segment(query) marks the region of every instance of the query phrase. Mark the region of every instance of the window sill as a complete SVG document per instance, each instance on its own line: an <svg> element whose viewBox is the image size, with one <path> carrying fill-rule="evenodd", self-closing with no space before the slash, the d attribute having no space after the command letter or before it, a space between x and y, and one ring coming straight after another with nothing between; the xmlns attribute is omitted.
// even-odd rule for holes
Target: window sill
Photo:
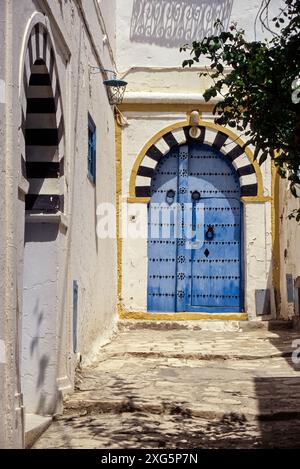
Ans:
<svg viewBox="0 0 300 469"><path fill-rule="evenodd" d="M56 214L38 213L33 212L29 211L26 211L26 213L25 217L26 223L48 223L59 224L62 229L67 230L68 228L68 218L64 213L60 212L54 213Z"/></svg>

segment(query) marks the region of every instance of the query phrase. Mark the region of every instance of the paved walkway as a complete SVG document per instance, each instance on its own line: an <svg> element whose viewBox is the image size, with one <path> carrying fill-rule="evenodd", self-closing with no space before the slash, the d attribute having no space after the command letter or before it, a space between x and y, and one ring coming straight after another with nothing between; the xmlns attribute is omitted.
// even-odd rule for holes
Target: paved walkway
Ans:
<svg viewBox="0 0 300 469"><path fill-rule="evenodd" d="M247 324L242 331L237 323L151 323L125 322L120 324L119 334L99 353L99 360L94 366L83 369L78 373L76 392L66 400L64 415L58 418L36 444L34 448L162 448L287 447L291 448L300 447L300 364L296 365L292 359L293 341L300 338L300 333L286 329L269 331L264 328L250 328Z"/></svg>

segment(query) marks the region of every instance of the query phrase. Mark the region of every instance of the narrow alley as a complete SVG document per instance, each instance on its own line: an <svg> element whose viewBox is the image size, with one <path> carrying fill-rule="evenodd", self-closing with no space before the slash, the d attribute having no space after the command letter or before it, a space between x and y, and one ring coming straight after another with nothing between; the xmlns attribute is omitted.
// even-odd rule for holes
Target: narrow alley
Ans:
<svg viewBox="0 0 300 469"><path fill-rule="evenodd" d="M102 349L96 365L78 370L75 394L66 398L64 415L56 418L48 430L33 448L110 448L114 449L137 448L296 448L300 439L300 363L296 364L295 341L300 334L288 327L288 323L277 323L274 330L267 330L267 326L262 323L208 321L172 322L122 321L114 339Z"/></svg>
<svg viewBox="0 0 300 469"><path fill-rule="evenodd" d="M45 453L33 449L91 449L98 464L108 454L155 448L152 454L190 452L205 448L300 448L300 61L300 0L15 0L0 0L0 396L0 450L23 450L33 458Z"/></svg>

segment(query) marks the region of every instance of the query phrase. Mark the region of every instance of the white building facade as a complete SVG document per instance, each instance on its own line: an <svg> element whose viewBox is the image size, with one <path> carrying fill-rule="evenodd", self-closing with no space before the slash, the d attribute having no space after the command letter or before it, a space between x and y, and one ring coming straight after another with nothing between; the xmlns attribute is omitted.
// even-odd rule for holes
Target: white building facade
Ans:
<svg viewBox="0 0 300 469"><path fill-rule="evenodd" d="M63 395L73 389L75 367L79 360L92 360L100 345L110 337L116 322L116 247L114 239L98 239L96 235L96 212L98 204L115 201L115 133L114 110L110 105L103 80L108 77L106 73L91 73L93 67L115 70L115 5L113 1L68 1L1 0L1 38L0 67L1 100L0 105L1 193L1 232L0 255L2 271L0 289L1 306L0 315L1 362L0 367L0 447L19 447L23 445L24 421L29 414L52 415L60 409Z"/></svg>
<svg viewBox="0 0 300 469"><path fill-rule="evenodd" d="M194 320L199 319L255 320L290 319L299 315L299 228L287 215L300 204L290 196L286 183L279 180L270 160L254 160L252 147L243 149L244 139L232 130L214 124L213 102L204 103L203 93L211 81L198 75L207 64L185 70L180 65L187 56L178 52L181 45L213 33L215 20L220 18L226 28L234 20L244 28L249 38L263 39L266 35L255 20L261 1L213 0L23 0L1 0L0 39L0 176L1 193L0 279L0 447L24 447L25 422L29 415L50 416L62 410L62 397L73 390L75 369L80 361L87 363L95 359L100 346L110 339L118 319ZM99 70L114 70L129 84L123 102L117 109L110 105L106 88L102 83L111 73ZM98 206L111 208L108 236L97 236ZM183 235L180 229L183 222L202 234L199 244ZM165 221L155 215L156 205L179 208ZM178 237L162 236L163 227L181 232ZM282 3L273 1L274 17ZM200 206L201 221L193 218ZM185 210L186 206L191 217L184 220ZM155 236L151 230L159 225Z"/></svg>
<svg viewBox="0 0 300 469"><path fill-rule="evenodd" d="M119 313L122 318L149 319L222 319L267 320L292 317L298 309L298 261L295 257L298 234L295 222L287 220L290 206L299 202L291 200L287 189L282 189L286 196L278 195L278 181L270 160L254 159L254 147L243 148L244 140L237 132L214 124L213 109L216 101L204 102L203 93L210 85L210 78L198 76L205 68L206 62L185 70L180 66L189 53L179 53L180 46L213 34L215 20L220 19L226 29L232 21L244 28L249 39L261 40L269 34L263 31L257 17L260 1L239 2L230 0L173 2L169 1L131 0L127 2L117 1L117 63L120 76L129 82L124 101L120 108L123 117L117 140L117 159L121 168L118 174L119 216ZM164 237L162 230L181 225L184 215L162 220L155 210L158 203L168 207L190 205L192 212L196 206L195 196L203 206L204 217L198 231L203 231L204 241L199 250L181 247L187 240ZM282 4L280 0L270 3L270 17L274 17ZM154 236L150 232L155 226L158 230ZM294 261L287 261L289 254ZM179 162L186 157L187 163Z"/></svg>

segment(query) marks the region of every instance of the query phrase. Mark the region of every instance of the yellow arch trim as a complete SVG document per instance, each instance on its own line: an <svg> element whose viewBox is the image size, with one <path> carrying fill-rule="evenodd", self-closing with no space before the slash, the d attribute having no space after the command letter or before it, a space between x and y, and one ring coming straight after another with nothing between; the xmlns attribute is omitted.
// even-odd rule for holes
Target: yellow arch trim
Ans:
<svg viewBox="0 0 300 469"><path fill-rule="evenodd" d="M129 196L127 201L131 203L146 203L150 202L150 198L146 197L136 197L135 192L135 183L138 170L149 148L167 133L176 129L185 127L189 125L189 121L187 120L171 124L154 135L143 147L137 157L133 166L131 173L129 187ZM258 184L258 195L255 197L242 197L242 202L265 202L271 199L264 196L263 180L261 170L258 163L254 159L253 153L248 146L244 151L255 170ZM211 122L200 120L198 125L211 129L225 133L232 140L238 145L243 146L245 142L232 131L231 130Z"/></svg>

